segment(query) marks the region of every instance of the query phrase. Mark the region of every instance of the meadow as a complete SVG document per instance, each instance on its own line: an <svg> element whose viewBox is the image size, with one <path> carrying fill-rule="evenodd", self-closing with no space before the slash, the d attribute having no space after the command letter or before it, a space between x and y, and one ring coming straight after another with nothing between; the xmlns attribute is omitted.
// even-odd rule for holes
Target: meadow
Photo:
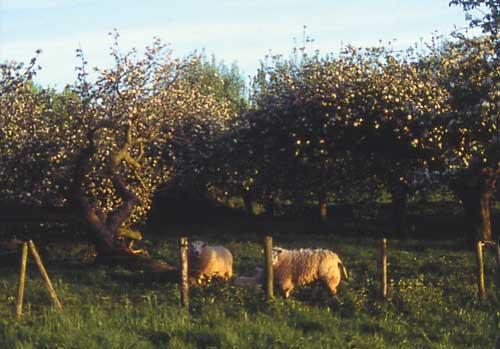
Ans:
<svg viewBox="0 0 500 349"><path fill-rule="evenodd" d="M389 236L389 298L383 302L379 296L379 239L384 229L372 223L355 227L349 224L330 226L282 219L238 222L232 221L150 228L143 244L156 257L178 266L178 237L182 234L227 246L234 254L236 275L251 275L255 267L263 265L262 235L273 235L275 245L286 247L321 247L331 249L338 253L348 269L350 280L341 284L337 297L332 298L322 285L313 285L295 290L287 301L278 293L273 301L266 301L263 290L242 288L217 282L205 287L190 288L190 310L181 307L178 285L149 274L118 267L90 264L84 244L54 242L42 246L43 257L56 290L64 305L62 313L54 310L34 263L29 263L23 319L15 320L14 313L18 266L0 265L0 348L484 348L500 348L500 290L494 257L491 250L485 249L487 301L479 301L477 296L475 255L465 248L461 240L449 238L431 239L422 231L423 238ZM441 227L452 229L458 222L452 219ZM424 229L417 225L417 231Z"/></svg>

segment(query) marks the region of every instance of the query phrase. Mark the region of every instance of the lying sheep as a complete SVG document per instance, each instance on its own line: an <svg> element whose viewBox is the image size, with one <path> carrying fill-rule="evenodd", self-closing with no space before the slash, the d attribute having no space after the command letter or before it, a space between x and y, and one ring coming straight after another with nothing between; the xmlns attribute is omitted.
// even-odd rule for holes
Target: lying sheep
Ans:
<svg viewBox="0 0 500 349"><path fill-rule="evenodd" d="M234 279L233 284L234 286L241 287L257 287L262 285L263 281L263 269L258 267L256 267L254 276L241 276Z"/></svg>
<svg viewBox="0 0 500 349"><path fill-rule="evenodd" d="M289 250L277 247L273 248L273 267L275 284L283 290L285 298L288 298L294 287L309 284L317 280L323 281L327 286L333 295L336 294L337 288L342 278L348 279L347 271L338 256L331 251L319 249L315 250L311 249Z"/></svg>
<svg viewBox="0 0 500 349"><path fill-rule="evenodd" d="M233 273L232 267L233 263L233 257L230 251L224 247L220 246L210 246L201 241L195 241L190 243L189 248L189 274L193 281L197 283L201 283L205 281L209 282L214 276L223 280L227 280L232 277Z"/></svg>

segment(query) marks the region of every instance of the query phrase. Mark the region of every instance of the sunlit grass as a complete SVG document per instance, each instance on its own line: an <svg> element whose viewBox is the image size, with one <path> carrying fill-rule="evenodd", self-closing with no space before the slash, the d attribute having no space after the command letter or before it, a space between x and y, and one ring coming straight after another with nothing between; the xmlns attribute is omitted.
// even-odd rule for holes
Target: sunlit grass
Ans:
<svg viewBox="0 0 500 349"><path fill-rule="evenodd" d="M55 260L47 265L55 287L64 304L64 311L58 312L52 309L49 298L34 265L30 264L28 276L23 320L17 321L13 317L18 270L14 267L0 267L0 343L2 348L382 348L493 348L500 333L500 295L494 280L496 270L493 254L488 251L485 255L488 295L488 300L482 303L477 300L474 255L453 241L425 242L410 240L389 240L389 299L383 303L378 297L379 279L377 270L378 239L343 238L327 233L314 233L300 237L276 232L275 244L289 247L310 246L330 248L338 252L349 270L350 282L341 284L338 297L332 299L322 285L312 285L295 291L290 300L285 300L278 294L274 302L265 301L263 291L256 289L239 289L227 284L215 284L191 289L190 310L181 308L178 287L175 283L157 281L143 274L120 268L85 266L68 266ZM221 239L214 238L215 233L207 232L206 239L211 242L222 242L235 253L235 274L248 275L263 262L262 247L252 233L230 237L228 232L237 227L228 227L226 231L219 231ZM154 256L176 264L178 256L176 238L153 237L148 243ZM201 230L195 237L204 237Z"/></svg>

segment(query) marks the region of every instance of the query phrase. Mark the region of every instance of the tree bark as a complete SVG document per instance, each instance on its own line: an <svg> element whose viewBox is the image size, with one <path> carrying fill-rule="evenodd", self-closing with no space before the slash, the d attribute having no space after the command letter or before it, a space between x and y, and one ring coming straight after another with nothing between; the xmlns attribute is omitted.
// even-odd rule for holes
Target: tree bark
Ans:
<svg viewBox="0 0 500 349"><path fill-rule="evenodd" d="M496 183L500 170L491 168L475 169L472 168L465 171L452 182L450 186L460 200L464 209L466 236L467 243L472 246L474 242L480 240L489 242L493 242L493 235L490 216L490 209Z"/></svg>
<svg viewBox="0 0 500 349"><path fill-rule="evenodd" d="M274 217L275 216L275 212L274 197L272 194L268 194L264 196L264 207L266 215L270 217Z"/></svg>
<svg viewBox="0 0 500 349"><path fill-rule="evenodd" d="M98 254L109 250L114 244L113 234L107 228L104 223L105 217L104 213L100 212L96 212L88 200L86 196L84 185L85 174L87 173L90 160L94 156L96 149L93 140L93 133L89 132L89 142L88 146L82 149L77 159L73 175L73 182L70 195L73 208L83 223L88 228L90 241L95 245Z"/></svg>
<svg viewBox="0 0 500 349"><path fill-rule="evenodd" d="M254 216L255 214L253 209L253 205L252 201L251 196L248 192L244 192L243 195L243 199L246 211L250 216Z"/></svg>
<svg viewBox="0 0 500 349"><path fill-rule="evenodd" d="M392 212L393 226L396 234L400 234L404 232L406 228L407 222L407 208L408 194L408 190L406 186L398 183L392 187L391 193L392 199Z"/></svg>

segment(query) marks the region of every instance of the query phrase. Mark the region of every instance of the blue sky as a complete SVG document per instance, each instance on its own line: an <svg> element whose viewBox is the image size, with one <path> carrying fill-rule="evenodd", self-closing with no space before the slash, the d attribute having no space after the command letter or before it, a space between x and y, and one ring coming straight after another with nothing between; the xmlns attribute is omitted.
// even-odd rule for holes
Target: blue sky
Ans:
<svg viewBox="0 0 500 349"><path fill-rule="evenodd" d="M0 63L8 60L27 61L39 47L43 52L39 61L43 68L37 80L44 85L61 87L75 80L75 49L82 47L91 66L107 67L110 63L109 48L111 41L107 33L117 28L121 36L120 45L124 50L135 47L139 50L152 42L154 35L171 44L178 57L202 49L229 63L236 61L246 75L254 75L260 60L272 49L273 53L288 54L294 46L294 37L301 41L304 25L308 35L315 39L312 49L319 49L322 53L337 52L342 43L359 46L376 45L380 40L387 41L396 39L396 47L407 47L423 39L428 40L436 30L440 34L447 34L457 27L467 27L461 8L448 6L449 0L271 0L185 0L179 1L165 0L0 0Z"/></svg>

